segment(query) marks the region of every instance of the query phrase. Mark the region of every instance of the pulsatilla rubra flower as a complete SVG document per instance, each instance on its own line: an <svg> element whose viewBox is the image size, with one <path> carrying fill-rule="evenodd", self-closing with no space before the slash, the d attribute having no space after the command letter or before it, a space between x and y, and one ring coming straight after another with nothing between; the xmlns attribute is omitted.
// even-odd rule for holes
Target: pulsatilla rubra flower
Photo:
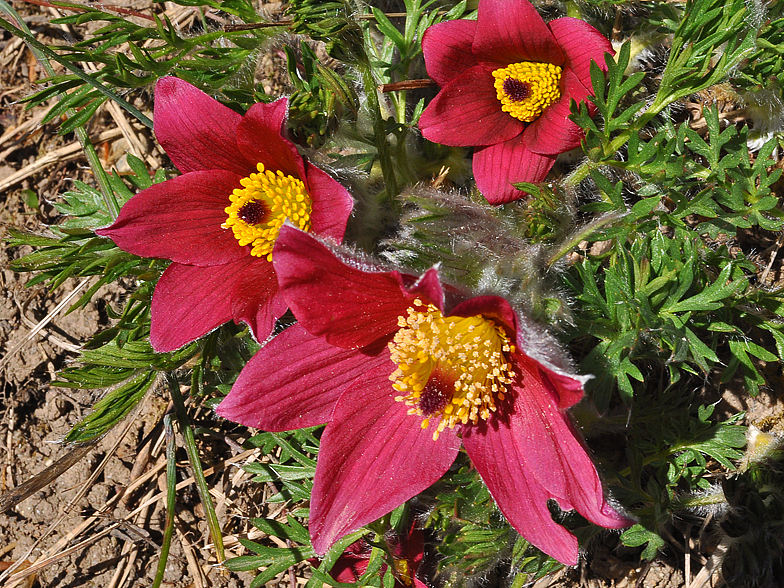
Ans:
<svg viewBox="0 0 784 588"><path fill-rule="evenodd" d="M591 522L614 529L630 523L606 502L597 472L564 410L582 398L584 379L546 360L538 347L544 339L533 333L504 299L490 295L447 303L456 293L443 289L434 268L418 279L395 272L368 272L343 262L315 238L292 227L284 225L275 247L274 261L282 292L299 322L274 338L254 356L216 412L242 424L273 431L292 429L327 422L321 441L311 501L310 532L316 552L323 553L340 537L381 516L435 483L450 467L462 444L507 520L530 542L566 564L576 564L578 552L577 538L551 518L546 501L553 498L565 509L575 509Z"/></svg>
<svg viewBox="0 0 784 588"><path fill-rule="evenodd" d="M412 528L407 536L388 535L383 538L394 563L395 588L427 588L427 585L415 576L424 557L424 533L420 530ZM338 559L330 572L331 577L340 583L356 583L367 570L372 551L372 546L362 539L350 545ZM382 576L386 572L387 564L382 564L381 571Z"/></svg>
<svg viewBox="0 0 784 588"><path fill-rule="evenodd" d="M592 59L605 70L604 54L612 51L610 42L591 26L577 18L560 18L546 24L527 0L479 0L477 20L458 20L437 24L428 29L423 38L423 49L428 75L443 88L421 115L419 126L425 139L451 146L475 146L473 169L478 188L491 204L501 204L523 197L525 193L512 187L513 182L541 182L553 165L557 155L579 146L583 133L569 118L571 100L582 101L591 93L590 64Z"/></svg>
<svg viewBox="0 0 784 588"><path fill-rule="evenodd" d="M113 239L119 247L136 255L173 260L156 285L152 301L150 342L157 351L171 351L232 319L246 322L260 340L267 337L277 319L288 307L279 292L272 261L272 250L280 228L287 217L301 229L341 240L352 208L352 198L344 188L324 172L304 161L293 144L281 135L288 105L284 98L270 104L256 104L242 117L183 80L170 77L161 79L156 86L154 122L156 136L182 175L151 187L135 195L123 207L115 224L95 232Z"/></svg>

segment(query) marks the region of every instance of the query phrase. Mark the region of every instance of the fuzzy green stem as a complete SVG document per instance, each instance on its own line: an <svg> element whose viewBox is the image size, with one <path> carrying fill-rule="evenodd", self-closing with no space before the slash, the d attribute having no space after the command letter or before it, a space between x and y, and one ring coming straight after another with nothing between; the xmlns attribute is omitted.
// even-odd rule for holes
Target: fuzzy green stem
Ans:
<svg viewBox="0 0 784 588"><path fill-rule="evenodd" d="M626 213L610 213L601 217L586 225L576 232L566 241L561 244L556 250L552 252L547 261L547 266L551 267L560 259L571 252L581 241L589 239L592 234L601 228L621 218Z"/></svg>
<svg viewBox="0 0 784 588"><path fill-rule="evenodd" d="M579 185L590 173L596 166L595 162L588 160L584 161L576 168L572 172L564 181L564 185L567 187L574 187Z"/></svg>
<svg viewBox="0 0 784 588"><path fill-rule="evenodd" d="M359 59L357 65L360 73L367 98L370 112L373 122L373 129L378 153L378 157L386 187L386 193L390 204L394 205L394 197L398 192L398 186L395 174L386 132L377 93L377 85L369 63L364 59Z"/></svg>
<svg viewBox="0 0 784 588"><path fill-rule="evenodd" d="M404 124L406 121L406 108L407 100L406 96L407 92L406 90L400 90L398 94L395 106L396 106L396 118L399 123Z"/></svg>
<svg viewBox="0 0 784 588"><path fill-rule="evenodd" d="M582 19L582 16L579 5L575 1L571 0L566 3L567 16L573 18Z"/></svg>
<svg viewBox="0 0 784 588"><path fill-rule="evenodd" d="M726 504L727 500L723 492L720 491L714 494L704 495L689 495L674 499L671 503L671 510L675 511L687 508L691 508L703 506L709 506L719 504Z"/></svg>

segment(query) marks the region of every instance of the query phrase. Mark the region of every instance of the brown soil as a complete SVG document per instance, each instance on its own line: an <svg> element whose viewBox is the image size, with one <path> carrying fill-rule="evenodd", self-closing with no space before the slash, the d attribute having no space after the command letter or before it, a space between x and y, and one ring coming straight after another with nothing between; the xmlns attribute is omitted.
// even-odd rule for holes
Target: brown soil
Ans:
<svg viewBox="0 0 784 588"><path fill-rule="evenodd" d="M150 584L156 573L165 518L164 440L160 426L169 401L157 393L149 394L132 416L88 450L86 456L51 482L0 515L0 573L19 563L11 578L0 577L1 586L115 587ZM11 272L9 262L30 250L4 248L0 252L2 295L0 301L0 446L3 450L0 477L0 494L4 499L75 448L63 446L62 439L96 401L90 392L49 386L56 373L76 357L79 346L108 325L107 304L118 309L128 291L116 283L99 291L84 309L65 315L68 303L55 314L55 308L74 291L84 292L84 280L70 279L54 292L43 286L25 287L31 275ZM58 137L56 125L39 124L49 106L27 110L19 101L40 88L34 83L44 75L30 52L20 41L0 33L0 224L4 238L10 226L42 233L59 219L53 204L75 179L94 184L80 149L67 152L68 145L78 146L73 136ZM236 587L248 585L254 574L231 574L219 568L194 485L186 482L178 494L176 531L165 573L163 587L208 586ZM235 466L219 462L242 452L238 444L245 440L234 435L230 445L221 441L203 451L205 469L215 463L217 471L207 477L217 495L216 504L230 558L244 553L235 536L249 536L247 517L263 515L249 501L261 499L244 483L250 477ZM106 169L126 167L122 155L130 150L154 169L165 163L149 132L136 127L119 131L122 116L103 107L87 130L94 139L103 131L116 131L110 140L95 143ZM57 15L55 9L16 5L41 42L61 42L68 32L47 23ZM184 25L195 16L194 10L170 5L167 15ZM198 426L218 428L209 411L193 410ZM184 452L179 458L180 482L191 476ZM37 334L30 333L42 319L53 316L52 320ZM153 105L149 102L136 104L149 113ZM121 6L140 8L141 1ZM55 153L49 164L42 156ZM239 463L255 456L242 454ZM24 569L35 563L34 573Z"/></svg>

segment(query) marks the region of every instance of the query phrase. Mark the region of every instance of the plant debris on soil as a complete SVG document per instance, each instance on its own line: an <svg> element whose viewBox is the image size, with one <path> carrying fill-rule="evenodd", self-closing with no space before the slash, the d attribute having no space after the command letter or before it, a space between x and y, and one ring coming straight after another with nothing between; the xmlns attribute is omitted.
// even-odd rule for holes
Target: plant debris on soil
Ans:
<svg viewBox="0 0 784 588"><path fill-rule="evenodd" d="M129 293L120 283L102 287L85 308L66 315L69 305L88 287L89 279L69 279L54 292L41 285L25 287L32 275L10 271L9 262L30 252L30 248L4 248L0 253L2 296L0 303L0 382L2 386L0 433L3 461L0 473L0 494L4 499L75 452L84 457L0 514L0 573L14 570L0 581L2 586L117 587L150 584L156 572L165 515L165 462L162 422L168 403L160 393L149 395L125 422L82 452L79 447L63 446L63 438L97 400L89 391L50 387L57 371L69 365L81 345L110 324L106 306L118 307ZM93 179L74 134L58 136L56 122L40 125L49 104L27 109L20 101L40 88L35 82L44 76L32 53L21 40L2 32L0 38L0 223L4 230L13 227L43 233L60 218L53 205L76 179L92 185ZM257 538L259 532L249 529L248 516L276 516L265 505L264 497L275 490L246 483L251 476L237 466L260 458L260 450L242 451L243 433L234 431L202 448L201 454L216 501L228 556L244 553L236 537ZM179 480L176 535L167 563L163 586L180 588L210 586L236 587L248 585L254 575L220 570L192 478ZM123 160L129 152L144 160L152 171L169 164L148 130L128 120L120 109L104 106L87 128L106 169L128 170ZM57 8L22 5L24 20L42 43L61 42L81 34L49 22L63 13ZM168 4L165 15L185 30L197 15L196 9ZM200 409L197 424L224 431L227 423L217 424L210 410ZM149 114L153 109L150 95L136 106ZM149 2L122 3L123 8L149 9ZM187 471L187 461L182 454L182 471Z"/></svg>

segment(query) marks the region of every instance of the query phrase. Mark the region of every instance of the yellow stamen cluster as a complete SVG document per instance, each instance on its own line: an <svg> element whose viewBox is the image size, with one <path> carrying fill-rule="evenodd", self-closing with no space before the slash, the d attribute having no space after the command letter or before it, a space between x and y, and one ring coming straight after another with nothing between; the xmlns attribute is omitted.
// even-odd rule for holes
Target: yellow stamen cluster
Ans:
<svg viewBox="0 0 784 588"><path fill-rule="evenodd" d="M411 569L406 559L394 557L393 559L394 563L395 575L404 585L409 586L413 585Z"/></svg>
<svg viewBox="0 0 784 588"><path fill-rule="evenodd" d="M392 360L399 366L390 376L394 389L404 394L395 398L411 407L408 413L423 416L422 428L428 428L430 418L440 417L434 436L434 441L445 428L453 428L458 424L477 423L479 419L487 419L496 409L496 400L504 400L506 387L515 376L512 366L506 360L505 353L514 353L514 348L503 328L480 315L468 317L445 316L432 304L425 305L418 298L408 310L408 316L398 318L399 329L389 344ZM448 395L442 399L438 396L444 392Z"/></svg>
<svg viewBox="0 0 784 588"><path fill-rule="evenodd" d="M252 245L251 255L272 259L272 251L280 229L286 218L302 230L309 231L311 226L311 200L303 182L299 179L279 171L275 172L266 169L262 163L257 164L258 173L253 173L240 181L243 188L235 189L230 196L231 204L224 211L229 215L222 228L231 228L240 246ZM244 213L252 208L253 214Z"/></svg>
<svg viewBox="0 0 784 588"><path fill-rule="evenodd" d="M495 79L494 86L503 111L507 112L513 117L525 122L532 122L541 116L545 109L560 99L561 94L559 86L563 68L549 63L527 62L519 62L491 72Z"/></svg>

